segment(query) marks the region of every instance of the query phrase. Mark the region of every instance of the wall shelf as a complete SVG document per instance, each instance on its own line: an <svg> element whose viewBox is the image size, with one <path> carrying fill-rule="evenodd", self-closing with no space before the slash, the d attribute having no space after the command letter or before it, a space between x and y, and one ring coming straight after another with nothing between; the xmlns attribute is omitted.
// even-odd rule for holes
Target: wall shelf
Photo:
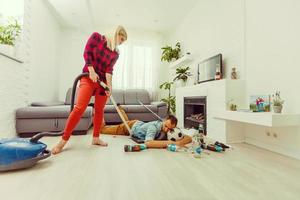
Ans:
<svg viewBox="0 0 300 200"><path fill-rule="evenodd" d="M185 54L184 56L175 61L170 63L170 68L173 69L177 69L175 68L180 67L192 61L193 59L191 55L189 54Z"/></svg>
<svg viewBox="0 0 300 200"><path fill-rule="evenodd" d="M12 60L22 64L23 62L23 61L17 58L15 58L11 56L4 53L0 52L0 55Z"/></svg>
<svg viewBox="0 0 300 200"><path fill-rule="evenodd" d="M228 111L220 111L222 112L217 112L214 114L214 118L226 120L234 121L259 125L271 127L292 126L299 126L300 124L300 114L280 114L264 112L248 112Z"/></svg>

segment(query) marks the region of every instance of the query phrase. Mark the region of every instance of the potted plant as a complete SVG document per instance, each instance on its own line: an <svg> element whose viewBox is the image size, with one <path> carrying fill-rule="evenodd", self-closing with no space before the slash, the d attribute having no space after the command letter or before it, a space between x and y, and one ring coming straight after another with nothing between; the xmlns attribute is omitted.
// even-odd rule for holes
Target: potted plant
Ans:
<svg viewBox="0 0 300 200"><path fill-rule="evenodd" d="M16 40L20 34L21 32L21 27L17 20L12 18L8 20L8 24L6 25L0 25L0 50L4 53L13 54L14 48L14 47Z"/></svg>
<svg viewBox="0 0 300 200"><path fill-rule="evenodd" d="M273 99L272 98L273 103L273 107L274 113L281 113L282 111L282 106L284 102L284 100L282 100L280 96L280 92L278 91L277 90L274 96L274 94L272 95Z"/></svg>
<svg viewBox="0 0 300 200"><path fill-rule="evenodd" d="M170 46L167 45L167 46L160 48L163 50L161 58L161 61L165 61L169 62L179 59L181 51L180 43L178 42L177 42L174 49Z"/></svg>
<svg viewBox="0 0 300 200"><path fill-rule="evenodd" d="M176 111L176 109L175 96L171 96L171 87L173 83L174 82L166 82L162 84L158 87L161 89L169 90L168 91L168 97L160 99L162 100L160 101L166 102L168 106L168 111L167 109L168 114L175 113Z"/></svg>
<svg viewBox="0 0 300 200"><path fill-rule="evenodd" d="M230 99L230 100L226 102L228 103L226 103L228 108L229 108L230 111L237 111L237 105L233 103L234 101L234 99Z"/></svg>
<svg viewBox="0 0 300 200"><path fill-rule="evenodd" d="M176 69L176 77L172 80L175 81L179 81L181 82L181 86L185 86L187 81L188 77L192 75L189 71L190 69L190 67L180 67Z"/></svg>

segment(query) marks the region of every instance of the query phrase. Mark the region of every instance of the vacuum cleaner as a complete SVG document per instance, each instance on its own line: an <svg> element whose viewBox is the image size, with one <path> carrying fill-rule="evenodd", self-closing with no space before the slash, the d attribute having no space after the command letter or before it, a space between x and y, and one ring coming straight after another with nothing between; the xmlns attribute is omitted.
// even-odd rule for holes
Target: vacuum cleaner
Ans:
<svg viewBox="0 0 300 200"><path fill-rule="evenodd" d="M39 161L47 158L51 155L51 151L47 150L47 145L39 141L42 137L47 136L61 136L64 132L43 132L36 135L29 139L22 138L4 139L0 139L0 172L28 168L33 166ZM74 107L75 95L78 81L83 77L89 76L89 73L83 73L77 76L73 84L72 93L70 112L72 111ZM111 94L110 98L113 104L116 108L122 120L125 124L127 129L131 132L130 128L121 114L120 110L118 108L114 99ZM101 86L107 91L110 91L106 84L101 81L98 81Z"/></svg>
<svg viewBox="0 0 300 200"><path fill-rule="evenodd" d="M4 139L0 140L0 172L26 168L34 166L38 161L48 158L51 154L51 152L50 151L46 149L47 145L43 143L38 141L36 142L31 142L30 140L21 138L15 138L13 139Z"/></svg>

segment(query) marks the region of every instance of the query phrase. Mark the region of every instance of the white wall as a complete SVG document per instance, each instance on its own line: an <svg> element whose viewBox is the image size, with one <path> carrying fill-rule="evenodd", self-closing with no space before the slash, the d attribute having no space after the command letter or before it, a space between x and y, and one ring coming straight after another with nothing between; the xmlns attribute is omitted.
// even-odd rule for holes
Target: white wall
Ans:
<svg viewBox="0 0 300 200"><path fill-rule="evenodd" d="M0 138L7 137L11 137L15 135L15 110L20 107L22 107L26 105L28 101L28 86L26 82L28 81L28 74L27 70L24 65L0 55L0 69L1 73L0 78Z"/></svg>
<svg viewBox="0 0 300 200"><path fill-rule="evenodd" d="M17 108L26 106L33 101L40 101L57 100L58 76L57 54L58 50L59 34L59 26L55 19L52 16L46 5L42 1L36 0L25 0L24 7L25 7L24 22L24 34L23 38L24 42L22 48L22 55L23 64L18 63L0 55L0 69L1 73L0 80L0 138L5 137L10 137L15 136L15 112Z"/></svg>
<svg viewBox="0 0 300 200"><path fill-rule="evenodd" d="M59 67L58 71L59 77L59 87L58 85L59 91L59 100L64 101L67 89L71 87L76 76L80 74L84 65L83 52L85 44L88 38L88 34L80 32L76 30L67 29L63 29L61 35L61 42L60 44L61 48L59 58Z"/></svg>
<svg viewBox="0 0 300 200"><path fill-rule="evenodd" d="M195 61L191 65L196 71L196 63L219 53L223 53L224 67L226 76L231 74L226 71L230 71L233 66L236 66L238 72L240 77L244 78L244 48L243 44L244 40L244 36L243 32L244 28L243 20L244 4L242 0L232 0L228 1L218 0L201 0L195 6L179 24L175 30L169 33L171 36L169 42L170 44L175 45L176 42L181 42L183 53L189 52L195 56Z"/></svg>
<svg viewBox="0 0 300 200"><path fill-rule="evenodd" d="M83 53L86 42L92 32L96 31L102 34L108 34L114 31L114 27L99 27L94 30L87 30L83 31L74 29L63 29L61 36L61 51L59 65L59 99L64 100L67 89L71 87L76 76L80 74L84 65ZM129 29L127 29L128 35L128 42L137 41L146 41L154 43L158 48L160 48L163 40L164 36L159 33L148 31ZM167 68L160 65L164 65L159 61L155 65L159 66L160 71L158 74L158 83L161 83L167 76ZM154 55L160 58L160 49L158 51L159 55Z"/></svg>
<svg viewBox="0 0 300 200"><path fill-rule="evenodd" d="M300 113L300 109L298 105L300 101L300 96L298 92L300 84L300 79L298 78L300 62L296 57L300 51L300 25L299 21L300 15L300 2L296 0L267 0L263 1L255 0L231 0L227 1L215 0L203 0L198 3L171 34L170 41L173 45L178 41L182 43L184 52L190 52L197 55L196 61L192 64L194 67L198 60L202 60L217 53L222 53L225 60L225 66L227 73L226 77L230 77L230 71L232 66L236 66L239 72L240 78L246 79L246 89L247 97L252 94L271 94L276 90L280 90L283 98L286 100L284 106L284 112L296 113ZM285 127L273 129L261 126L246 125L245 130L246 142L260 146L281 153L295 157L300 158L300 127ZM272 135L277 134L277 138L265 135L269 131Z"/></svg>
<svg viewBox="0 0 300 200"><path fill-rule="evenodd" d="M30 101L43 101L58 100L58 74L59 76L58 56L60 53L61 44L60 46L60 26L56 19L53 16L47 5L44 1L34 0L31 1L26 1L28 7L29 5L28 15L25 15L24 21L28 20L27 23L28 38L27 38L30 42L28 53L29 58L28 62L30 70L30 86L29 90L30 94Z"/></svg>
<svg viewBox="0 0 300 200"><path fill-rule="evenodd" d="M262 1L256 0L246 0L246 18L245 23L246 27L245 31L246 35L246 66L247 94L269 94L277 90L281 91L282 97L285 100L283 112L292 113L300 113L300 106L299 108L300 96L299 90L300 82L299 76L300 70L300 60L298 59L300 50L300 25L299 21L300 17L300 1L296 0L266 0ZM255 127L250 125L246 127L246 141L269 149L275 151L300 158L300 127L289 127L270 129L263 127ZM277 138L265 135L267 131L278 134Z"/></svg>

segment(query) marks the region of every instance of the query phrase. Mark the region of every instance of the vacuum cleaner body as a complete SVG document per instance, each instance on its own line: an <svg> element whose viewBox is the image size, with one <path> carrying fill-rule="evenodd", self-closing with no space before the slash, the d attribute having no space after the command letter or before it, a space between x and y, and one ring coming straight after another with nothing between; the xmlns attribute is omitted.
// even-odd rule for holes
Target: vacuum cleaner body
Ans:
<svg viewBox="0 0 300 200"><path fill-rule="evenodd" d="M51 155L50 151L46 150L47 146L47 145L43 143L38 141L34 142L30 142L32 141L28 139L18 138L15 138L11 139L1 139L0 142L0 171L7 171L25 168L30 167L36 164L37 161L47 158Z"/></svg>

